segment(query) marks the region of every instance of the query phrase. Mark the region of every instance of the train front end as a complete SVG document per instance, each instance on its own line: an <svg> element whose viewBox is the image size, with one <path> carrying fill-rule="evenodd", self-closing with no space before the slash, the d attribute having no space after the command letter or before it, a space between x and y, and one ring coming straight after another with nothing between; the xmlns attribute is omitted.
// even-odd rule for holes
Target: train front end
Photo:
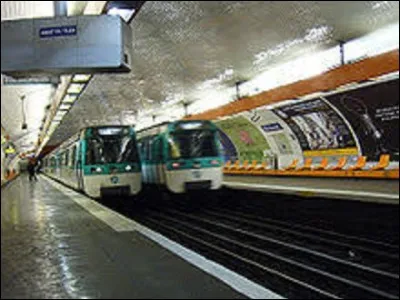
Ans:
<svg viewBox="0 0 400 300"><path fill-rule="evenodd" d="M217 190L221 188L223 180L223 165L219 141L217 128L212 122L206 121L183 121L170 124L167 136L168 154L168 158L166 164L166 184L169 190L174 193L180 194L196 190Z"/></svg>
<svg viewBox="0 0 400 300"><path fill-rule="evenodd" d="M85 193L94 198L99 198L109 196L134 196L140 193L142 188L141 165L137 147L135 131L133 127L121 126L107 127L89 128L84 133L84 161L82 171L82 182Z"/></svg>

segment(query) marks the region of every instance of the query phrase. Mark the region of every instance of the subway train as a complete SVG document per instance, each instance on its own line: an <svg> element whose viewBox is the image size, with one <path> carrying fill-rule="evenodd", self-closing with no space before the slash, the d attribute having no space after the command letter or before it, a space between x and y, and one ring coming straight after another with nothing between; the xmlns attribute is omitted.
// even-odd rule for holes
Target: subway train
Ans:
<svg viewBox="0 0 400 300"><path fill-rule="evenodd" d="M100 198L107 195L130 196L134 196L140 193L142 187L141 164L137 146L136 133L134 127L130 126L101 126L99 127L89 127L82 130L72 138L62 144L43 159L43 172L50 177L62 182L66 185L82 192L93 198Z"/></svg>
<svg viewBox="0 0 400 300"><path fill-rule="evenodd" d="M220 142L218 130L215 124L209 121L177 121L160 124L138 132L138 148L141 155L143 183L146 187L157 186L161 188L165 188L174 194L185 194L190 191L195 190L202 190L207 191L220 189L223 181L223 169L222 148Z"/></svg>

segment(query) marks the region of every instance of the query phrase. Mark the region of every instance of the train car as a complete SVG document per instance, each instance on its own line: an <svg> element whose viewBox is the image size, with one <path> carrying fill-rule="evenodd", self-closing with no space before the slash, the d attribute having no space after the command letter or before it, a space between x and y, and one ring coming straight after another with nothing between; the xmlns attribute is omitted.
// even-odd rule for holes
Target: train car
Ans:
<svg viewBox="0 0 400 300"><path fill-rule="evenodd" d="M90 127L82 130L81 132L62 144L44 159L44 163L43 172L49 176L75 189L83 192L89 196L95 198L100 198L106 195L135 196L142 190L141 165L137 146L136 133L133 126L102 126L100 127Z"/></svg>
<svg viewBox="0 0 400 300"><path fill-rule="evenodd" d="M146 186L156 185L160 187L165 187L171 192L175 194L184 194L189 191L194 190L217 190L221 188L223 180L223 163L218 131L216 125L209 121L176 121L178 122L164 123L138 132L138 145L141 156L143 181Z"/></svg>

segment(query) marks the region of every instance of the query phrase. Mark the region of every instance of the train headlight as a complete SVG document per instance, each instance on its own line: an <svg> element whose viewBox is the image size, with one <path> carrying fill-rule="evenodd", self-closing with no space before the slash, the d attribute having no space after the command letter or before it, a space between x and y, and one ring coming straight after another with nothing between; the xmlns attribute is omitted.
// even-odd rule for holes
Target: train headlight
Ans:
<svg viewBox="0 0 400 300"><path fill-rule="evenodd" d="M128 165L129 166L126 166L125 170L128 172L132 171L132 166Z"/></svg>
<svg viewBox="0 0 400 300"><path fill-rule="evenodd" d="M175 169L179 169L181 166L181 164L176 162L172 164L172 167Z"/></svg>
<svg viewBox="0 0 400 300"><path fill-rule="evenodd" d="M91 173L102 173L103 171L104 170L100 167L98 167L96 168L94 167L90 169Z"/></svg>
<svg viewBox="0 0 400 300"><path fill-rule="evenodd" d="M218 160L214 160L210 162L212 163L211 164L214 166L220 166L220 162Z"/></svg>

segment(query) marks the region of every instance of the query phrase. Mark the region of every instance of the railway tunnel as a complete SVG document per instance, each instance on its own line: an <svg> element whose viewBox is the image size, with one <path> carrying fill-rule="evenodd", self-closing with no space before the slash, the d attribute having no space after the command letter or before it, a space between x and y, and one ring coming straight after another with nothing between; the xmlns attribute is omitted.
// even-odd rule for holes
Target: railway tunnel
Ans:
<svg viewBox="0 0 400 300"><path fill-rule="evenodd" d="M1 238L2 252L1 299L117 298L243 298L266 299L299 298L399 298L398 256L399 154L399 9L398 1L285 1L2 1L1 150ZM32 164L37 174L37 182L27 174Z"/></svg>

